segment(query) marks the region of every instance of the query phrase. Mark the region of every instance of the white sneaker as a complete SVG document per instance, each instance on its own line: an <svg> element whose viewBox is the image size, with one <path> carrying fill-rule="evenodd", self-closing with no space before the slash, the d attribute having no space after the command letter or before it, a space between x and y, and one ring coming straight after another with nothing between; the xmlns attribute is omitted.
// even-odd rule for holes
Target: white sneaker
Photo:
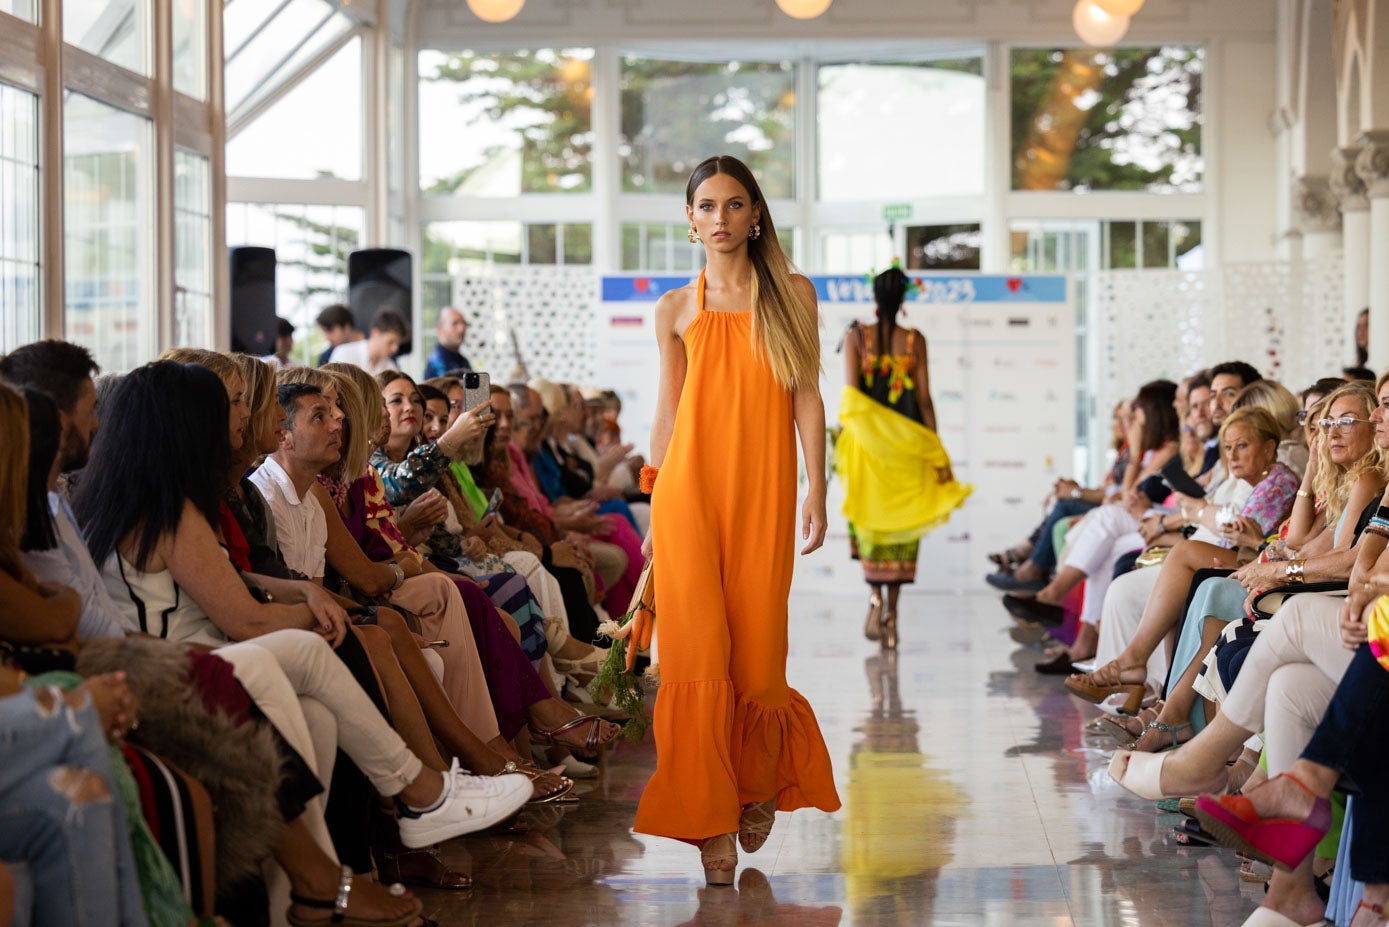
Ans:
<svg viewBox="0 0 1389 927"><path fill-rule="evenodd" d="M466 774L455 757L448 773L444 775L445 791L439 806L427 812L413 812L398 802L400 840L408 849L418 849L462 835L486 829L509 818L524 806L534 793L530 779L520 773L497 776L474 776Z"/></svg>

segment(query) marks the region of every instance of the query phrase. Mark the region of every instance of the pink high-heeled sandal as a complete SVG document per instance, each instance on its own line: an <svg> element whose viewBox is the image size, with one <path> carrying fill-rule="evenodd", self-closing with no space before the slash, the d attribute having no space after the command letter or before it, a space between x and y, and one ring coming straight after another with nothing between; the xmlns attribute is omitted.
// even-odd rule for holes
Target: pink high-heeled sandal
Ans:
<svg viewBox="0 0 1389 927"><path fill-rule="evenodd" d="M1313 850L1326 834L1331 824L1331 807L1328 799L1317 795L1296 777L1283 772L1278 778L1287 778L1314 798L1313 808L1304 820L1284 818L1261 818L1248 798L1242 795L1202 795L1197 799L1195 813L1203 828L1223 844L1242 851L1258 860L1292 869L1301 863Z"/></svg>

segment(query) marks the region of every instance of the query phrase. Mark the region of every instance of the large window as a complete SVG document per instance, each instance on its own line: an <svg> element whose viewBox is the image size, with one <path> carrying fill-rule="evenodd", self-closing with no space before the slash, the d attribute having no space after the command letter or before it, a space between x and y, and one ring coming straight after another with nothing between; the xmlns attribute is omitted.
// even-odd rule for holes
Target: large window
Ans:
<svg viewBox="0 0 1389 927"><path fill-rule="evenodd" d="M821 65L818 75L818 196L823 201L881 200L891 202L942 196L979 196L984 192L986 91L981 58L971 57L924 63L854 63Z"/></svg>
<svg viewBox="0 0 1389 927"><path fill-rule="evenodd" d="M39 287L40 259L38 192L39 173L37 115L37 99L33 94L0 83L0 203L5 204L0 210L0 353L37 338L40 332Z"/></svg>
<svg viewBox="0 0 1389 927"><path fill-rule="evenodd" d="M149 47L151 0L63 0L63 41L140 74L150 74Z"/></svg>
<svg viewBox="0 0 1389 927"><path fill-rule="evenodd" d="M690 172L702 159L712 154L732 154L747 163L757 178L765 197L784 198L794 195L795 67L792 63L728 61L700 63L627 57L622 62L619 153L623 169L623 189L630 192L683 193Z"/></svg>
<svg viewBox="0 0 1389 927"><path fill-rule="evenodd" d="M365 226L365 211L359 207L237 203L227 205L228 246L253 245L276 249L276 313L296 326L294 357L303 363L312 363L327 345L313 321L326 305L348 302L347 261L349 253L359 247Z"/></svg>
<svg viewBox="0 0 1389 927"><path fill-rule="evenodd" d="M225 102L229 123L235 123L249 110L278 89L357 26L357 21L333 0L227 0L224 14Z"/></svg>
<svg viewBox="0 0 1389 927"><path fill-rule="evenodd" d="M31 22L35 21L37 16L37 0L0 0L0 11Z"/></svg>
<svg viewBox="0 0 1389 927"><path fill-rule="evenodd" d="M591 49L539 49L510 53L424 51L419 54L419 177L424 193L485 197L509 197L532 193L587 191L591 185Z"/></svg>
<svg viewBox="0 0 1389 927"><path fill-rule="evenodd" d="M180 149L175 152L175 292L173 342L181 346L206 346L213 343L210 330L212 305L211 256L211 206L208 158Z"/></svg>
<svg viewBox="0 0 1389 927"><path fill-rule="evenodd" d="M127 370L146 361L153 345L154 300L153 285L153 165L150 120L69 91L64 101L64 132L66 337L91 349L106 369Z"/></svg>
<svg viewBox="0 0 1389 927"><path fill-rule="evenodd" d="M1201 48L1164 47L1141 49L1014 49L1011 60L1012 188L1019 190L1145 190L1151 192L1195 192L1201 190L1202 176L1200 97L1205 58Z"/></svg>
<svg viewBox="0 0 1389 927"><path fill-rule="evenodd" d="M227 142L227 169L229 176L308 179L321 177L355 180L362 178L363 146L362 42L354 38L328 61Z"/></svg>

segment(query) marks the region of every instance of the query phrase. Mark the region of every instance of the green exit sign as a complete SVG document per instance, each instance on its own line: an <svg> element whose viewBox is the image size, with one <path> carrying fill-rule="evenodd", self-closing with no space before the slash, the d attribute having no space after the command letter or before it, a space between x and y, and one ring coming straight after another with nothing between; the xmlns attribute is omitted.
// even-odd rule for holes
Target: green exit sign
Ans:
<svg viewBox="0 0 1389 927"><path fill-rule="evenodd" d="M883 219L890 222L909 219L912 217L913 210L911 204L890 204L883 207Z"/></svg>

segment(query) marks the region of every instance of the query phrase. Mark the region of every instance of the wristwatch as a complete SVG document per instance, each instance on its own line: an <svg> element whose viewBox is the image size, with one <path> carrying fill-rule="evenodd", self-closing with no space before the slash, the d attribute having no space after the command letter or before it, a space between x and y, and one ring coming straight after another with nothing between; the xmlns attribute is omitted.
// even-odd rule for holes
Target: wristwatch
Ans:
<svg viewBox="0 0 1389 927"><path fill-rule="evenodd" d="M403 568L394 560L388 563L394 574L395 580L392 587L392 591L398 590L403 584L406 578Z"/></svg>

